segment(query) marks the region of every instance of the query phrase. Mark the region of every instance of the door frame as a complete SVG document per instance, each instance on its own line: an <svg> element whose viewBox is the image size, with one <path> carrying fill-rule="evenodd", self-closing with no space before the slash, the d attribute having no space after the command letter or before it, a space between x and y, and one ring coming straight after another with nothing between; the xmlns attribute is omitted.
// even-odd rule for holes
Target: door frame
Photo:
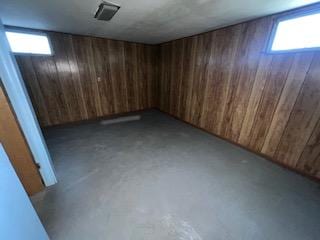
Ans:
<svg viewBox="0 0 320 240"><path fill-rule="evenodd" d="M57 181L53 164L37 119L32 105L23 80L14 56L10 50L9 44L6 37L4 27L0 19L0 76L1 80L16 116L36 163L40 165L39 171L44 182L45 186L50 186L56 183Z"/></svg>

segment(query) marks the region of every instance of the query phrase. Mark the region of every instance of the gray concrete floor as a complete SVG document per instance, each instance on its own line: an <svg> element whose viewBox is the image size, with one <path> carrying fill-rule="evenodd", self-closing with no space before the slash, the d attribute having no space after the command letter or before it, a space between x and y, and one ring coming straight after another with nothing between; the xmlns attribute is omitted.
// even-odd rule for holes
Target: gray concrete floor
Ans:
<svg viewBox="0 0 320 240"><path fill-rule="evenodd" d="M58 127L47 130L45 134L58 176L59 183L32 198L33 203L52 240L77 240L98 239L111 240L206 240L260 239L285 240L320 239L320 188L318 184L274 164L262 158L157 111L147 111L142 114L142 120L105 126L95 122L71 126Z"/></svg>

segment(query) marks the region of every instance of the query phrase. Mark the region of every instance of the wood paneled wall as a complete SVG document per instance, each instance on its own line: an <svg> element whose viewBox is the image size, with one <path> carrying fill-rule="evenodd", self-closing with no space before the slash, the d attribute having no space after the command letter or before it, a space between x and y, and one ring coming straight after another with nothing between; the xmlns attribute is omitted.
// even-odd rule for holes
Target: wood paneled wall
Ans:
<svg viewBox="0 0 320 240"><path fill-rule="evenodd" d="M160 109L192 124L231 141L289 167L320 179L320 52L310 52L275 54L266 54L266 47L274 21L278 17L289 13L283 13L232 26L206 33L162 44L160 48L160 92L159 105Z"/></svg>
<svg viewBox="0 0 320 240"><path fill-rule="evenodd" d="M155 46L59 33L48 32L55 55L50 57L28 56L17 56L17 60L41 125L48 126L89 119L148 108L156 107L198 127L267 157L279 163L306 174L320 179L320 52L311 52L268 54L266 48L274 22L277 18L300 10L293 11L263 18Z"/></svg>
<svg viewBox="0 0 320 240"><path fill-rule="evenodd" d="M0 142L3 146L18 176L26 191L30 196L40 191L44 188L41 178L36 165L34 162L32 155L26 142L23 134L12 110L9 102L1 86L0 87Z"/></svg>
<svg viewBox="0 0 320 240"><path fill-rule="evenodd" d="M17 55L16 58L41 126L48 126L89 119L121 113L155 107L156 73L153 68L156 60L156 46L132 43L105 39L52 32L47 32L54 52L54 56L37 56Z"/></svg>

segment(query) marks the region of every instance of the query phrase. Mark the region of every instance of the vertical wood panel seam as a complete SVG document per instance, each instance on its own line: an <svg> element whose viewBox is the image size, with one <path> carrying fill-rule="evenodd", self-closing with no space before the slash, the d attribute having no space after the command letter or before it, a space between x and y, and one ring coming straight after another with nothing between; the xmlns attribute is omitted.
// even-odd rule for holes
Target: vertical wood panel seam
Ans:
<svg viewBox="0 0 320 240"><path fill-rule="evenodd" d="M272 157L276 156L278 152L280 145L282 141L283 136L287 129L289 121L290 121L292 115L298 100L303 88L304 88L305 83L313 62L315 57L315 55L313 55L312 60L310 63L308 70L309 71L307 71L302 84L301 85L300 89L295 100L295 102L293 106L289 115L288 120L283 131L277 146L275 151ZM301 156L301 154L298 159L299 162L299 160ZM305 148L304 146L303 150Z"/></svg>
<svg viewBox="0 0 320 240"><path fill-rule="evenodd" d="M282 88L278 97L277 102L273 110L272 114L272 118L271 118L267 128L266 133L263 140L261 147L262 148L258 150L261 151L261 149L262 149L265 142L267 136L267 132L268 132L271 126L274 116L275 113L280 100L286 83L292 66L294 61L292 60L290 64L289 70L287 71L284 83L283 84ZM289 120L288 118L288 120L287 123Z"/></svg>

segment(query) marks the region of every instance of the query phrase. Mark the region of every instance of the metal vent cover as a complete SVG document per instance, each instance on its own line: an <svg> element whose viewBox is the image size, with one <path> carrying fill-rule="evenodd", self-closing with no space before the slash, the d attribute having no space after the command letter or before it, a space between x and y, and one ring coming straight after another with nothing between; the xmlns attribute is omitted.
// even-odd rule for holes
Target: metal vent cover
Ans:
<svg viewBox="0 0 320 240"><path fill-rule="evenodd" d="M99 6L96 12L94 17L99 20L110 21L113 17L117 12L120 8L121 7L114 4L107 2L102 2Z"/></svg>

